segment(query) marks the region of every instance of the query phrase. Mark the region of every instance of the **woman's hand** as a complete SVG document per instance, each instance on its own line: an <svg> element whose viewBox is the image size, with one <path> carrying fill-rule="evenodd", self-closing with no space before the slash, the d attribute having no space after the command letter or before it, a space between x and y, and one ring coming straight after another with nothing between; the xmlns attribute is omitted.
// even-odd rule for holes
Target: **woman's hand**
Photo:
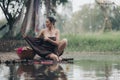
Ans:
<svg viewBox="0 0 120 80"><path fill-rule="evenodd" d="M46 36L44 36L44 41L46 41L50 42L55 45L58 46L59 45L59 41L55 41Z"/></svg>
<svg viewBox="0 0 120 80"><path fill-rule="evenodd" d="M45 41L48 41L49 39L46 35L44 38Z"/></svg>

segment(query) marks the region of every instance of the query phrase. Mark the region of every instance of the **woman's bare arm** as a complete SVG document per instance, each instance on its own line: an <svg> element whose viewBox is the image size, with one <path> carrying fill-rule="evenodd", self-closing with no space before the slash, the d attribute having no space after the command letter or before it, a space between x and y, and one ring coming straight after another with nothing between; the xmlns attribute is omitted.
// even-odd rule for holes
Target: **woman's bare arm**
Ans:
<svg viewBox="0 0 120 80"><path fill-rule="evenodd" d="M37 38L41 38L39 37L43 36L44 32L44 29L42 29L39 33L37 37Z"/></svg>

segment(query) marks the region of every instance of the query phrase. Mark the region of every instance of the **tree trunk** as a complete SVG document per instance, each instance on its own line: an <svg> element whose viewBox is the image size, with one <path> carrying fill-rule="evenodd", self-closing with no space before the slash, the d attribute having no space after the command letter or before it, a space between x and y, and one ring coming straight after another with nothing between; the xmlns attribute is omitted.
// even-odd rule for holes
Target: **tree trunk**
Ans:
<svg viewBox="0 0 120 80"><path fill-rule="evenodd" d="M46 13L46 17L50 16L50 15L51 11L50 13L51 7L50 2L52 1L49 0L45 0Z"/></svg>
<svg viewBox="0 0 120 80"><path fill-rule="evenodd" d="M34 0L28 0L27 4L27 8L26 11L27 9L24 19L21 30L22 34L23 35L27 35L29 31L31 26L32 26L32 20L33 16L32 18L33 14L34 11L33 10Z"/></svg>
<svg viewBox="0 0 120 80"><path fill-rule="evenodd" d="M23 22L24 16L24 14L25 6L23 6L21 11L18 17L17 16L15 23L14 21L12 32L13 30L13 36L18 37L16 36L21 34L20 30Z"/></svg>
<svg viewBox="0 0 120 80"><path fill-rule="evenodd" d="M22 25L21 32L22 32L22 35L28 35L29 32L31 33L29 35L34 35L36 30L35 29L39 27L40 24L40 15L42 14L39 12L40 11L40 8L41 6L40 5L41 5L40 3L41 3L41 0L29 0L27 3L29 3L27 4L27 10L25 15L25 17ZM31 32L30 32L31 29ZM32 34L31 34L32 33Z"/></svg>
<svg viewBox="0 0 120 80"><path fill-rule="evenodd" d="M40 1L42 0L28 0L27 2L26 9L25 17L24 15L23 17L24 13L22 12L20 13L18 18L16 18L14 19L11 14L6 11L8 10L3 9L3 11L7 20L9 27L8 25L9 30L4 36L4 38L11 38L16 37L17 33L19 36L20 32L22 36L23 34L27 35L30 31L30 30L34 33L36 26L39 27L40 21L39 22L40 16L41 13L38 12L40 7ZM5 27L1 27L3 28L0 28L1 30ZM0 7L2 7L1 4ZM18 29L20 30L17 30Z"/></svg>
<svg viewBox="0 0 120 80"><path fill-rule="evenodd" d="M35 22L34 27L35 25L34 29L35 35L36 37L38 35L40 30L45 27L44 24L45 24L44 21L45 23L44 17L41 12L41 0L35 0L34 5L34 11L35 9L34 14L35 18L34 16L35 21L34 19Z"/></svg>
<svg viewBox="0 0 120 80"><path fill-rule="evenodd" d="M105 9L104 12L104 19L103 30L104 32L108 31L112 31L112 24L110 19L109 18L108 14L109 14L107 9Z"/></svg>

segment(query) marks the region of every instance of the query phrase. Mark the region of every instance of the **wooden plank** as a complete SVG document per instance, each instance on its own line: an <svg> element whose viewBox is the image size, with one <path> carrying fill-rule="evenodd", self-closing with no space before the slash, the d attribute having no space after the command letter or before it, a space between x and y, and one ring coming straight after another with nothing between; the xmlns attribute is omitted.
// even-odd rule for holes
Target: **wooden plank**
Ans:
<svg viewBox="0 0 120 80"><path fill-rule="evenodd" d="M19 64L19 63L28 63L29 62L30 63L30 62L34 64L36 60L36 63L41 63L42 62L44 64L46 63L47 64L47 63L50 63L49 60L46 60L39 57L39 56L36 55L34 58L34 60L20 60L19 58L15 52L3 52L4 53L0 52L0 62L2 64L2 63L6 63L6 64L15 64L15 63L18 63ZM73 63L74 62L74 58L63 58L61 62L58 63ZM44 62L43 62L44 61ZM46 61L46 62L45 61ZM48 62L47 61L48 61ZM55 62L54 63L55 63Z"/></svg>
<svg viewBox="0 0 120 80"><path fill-rule="evenodd" d="M5 63L6 64L17 64L15 63L20 64L18 63L22 64L20 63L31 64L48 64L61 63L74 63L74 59L72 58L63 58L62 61L57 62L52 60L39 59L38 61L38 59L30 60L25 60L27 59L22 60L18 59L14 60L8 60L0 61L1 64Z"/></svg>

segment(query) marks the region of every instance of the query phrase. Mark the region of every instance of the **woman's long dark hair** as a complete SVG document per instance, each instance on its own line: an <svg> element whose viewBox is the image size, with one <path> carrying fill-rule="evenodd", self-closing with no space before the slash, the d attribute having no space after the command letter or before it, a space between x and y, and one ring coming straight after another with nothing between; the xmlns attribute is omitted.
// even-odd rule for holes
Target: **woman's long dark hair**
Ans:
<svg viewBox="0 0 120 80"><path fill-rule="evenodd" d="M52 24L55 25L56 19L52 17L47 17Z"/></svg>

